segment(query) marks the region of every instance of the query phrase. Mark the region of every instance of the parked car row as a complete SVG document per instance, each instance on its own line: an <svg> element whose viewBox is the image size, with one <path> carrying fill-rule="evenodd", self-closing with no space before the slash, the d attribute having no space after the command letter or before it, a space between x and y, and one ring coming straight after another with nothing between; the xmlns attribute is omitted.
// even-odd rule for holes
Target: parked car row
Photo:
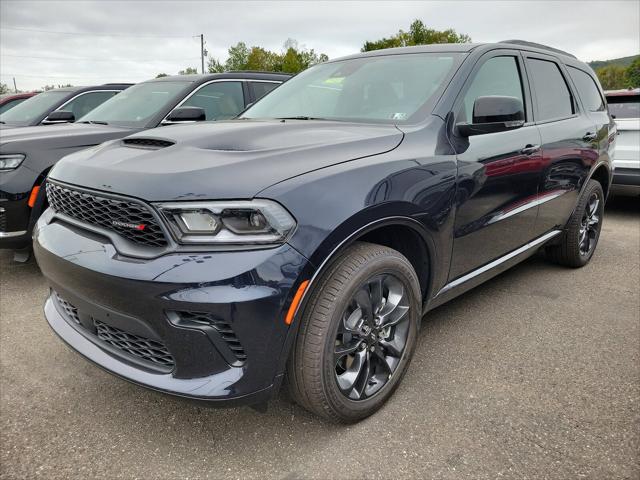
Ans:
<svg viewBox="0 0 640 480"><path fill-rule="evenodd" d="M247 73L162 78L132 86L70 125L17 128L2 133L1 161L13 161L0 183L9 231L20 246L32 236L36 259L51 289L44 311L50 327L75 351L119 377L155 390L216 405L249 404L261 408L286 382L296 403L335 422L355 422L377 411L398 387L414 352L423 315L543 249L552 261L572 268L586 265L595 253L613 175L612 158L618 133L596 76L588 66L565 52L528 42L511 41L492 44L447 44L392 49L358 54L313 66L257 101L261 94L288 79L282 75Z"/></svg>
<svg viewBox="0 0 640 480"><path fill-rule="evenodd" d="M24 101L38 94L40 92L28 92L12 94L4 94L0 96L0 115L5 112L14 107L18 105Z"/></svg>
<svg viewBox="0 0 640 480"><path fill-rule="evenodd" d="M229 119L235 117L250 104L290 77L284 74L239 72L213 75L189 75L158 78L132 86L116 85L77 90L63 89L44 92L9 111L3 118L7 125L16 126L20 120L30 125L62 123L45 127L35 126L3 130L0 139L0 247L17 249L18 260L28 255L31 233L37 219L47 205L45 193L41 187L51 167L65 155L111 140L125 137L140 131L164 125L195 121ZM71 125L66 123L74 121L76 113L78 121ZM92 104L99 101L100 105L95 108ZM104 102L104 95L112 97Z"/></svg>

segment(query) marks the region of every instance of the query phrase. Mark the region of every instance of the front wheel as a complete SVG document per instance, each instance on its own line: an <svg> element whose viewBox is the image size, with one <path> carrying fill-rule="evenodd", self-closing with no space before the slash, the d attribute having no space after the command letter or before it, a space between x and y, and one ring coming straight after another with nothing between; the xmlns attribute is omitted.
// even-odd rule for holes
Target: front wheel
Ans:
<svg viewBox="0 0 640 480"><path fill-rule="evenodd" d="M358 421L377 411L392 394L406 370L414 350L421 313L421 297L418 279L410 262L397 251L383 246L365 243L358 243L345 251L329 270L316 284L301 320L302 324L288 366L288 382L292 396L297 403L309 410L333 421L345 423Z"/></svg>
<svg viewBox="0 0 640 480"><path fill-rule="evenodd" d="M592 257L595 251L601 231L604 211L604 196L602 188L599 182L592 179L588 183L573 214L570 219L563 234L560 244L547 247L546 251L550 259L559 264L576 268L586 265Z"/></svg>

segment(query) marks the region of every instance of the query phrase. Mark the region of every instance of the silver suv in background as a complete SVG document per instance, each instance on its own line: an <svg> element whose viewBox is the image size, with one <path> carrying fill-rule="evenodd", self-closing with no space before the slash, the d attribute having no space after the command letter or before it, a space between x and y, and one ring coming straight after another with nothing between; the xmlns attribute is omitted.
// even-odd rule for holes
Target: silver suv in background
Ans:
<svg viewBox="0 0 640 480"><path fill-rule="evenodd" d="M634 89L609 91L605 92L610 112L617 125L618 137L615 150L614 165L615 169L613 178L612 193L640 195L640 88Z"/></svg>

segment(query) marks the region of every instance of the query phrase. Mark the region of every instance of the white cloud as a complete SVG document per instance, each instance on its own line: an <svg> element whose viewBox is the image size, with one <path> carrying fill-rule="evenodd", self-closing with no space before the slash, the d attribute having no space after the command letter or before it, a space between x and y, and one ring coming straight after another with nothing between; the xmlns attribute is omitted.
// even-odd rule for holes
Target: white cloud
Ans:
<svg viewBox="0 0 640 480"><path fill-rule="evenodd" d="M513 1L385 2L263 2L57 1L40 2L1 0L0 5L0 80L8 84L14 74L20 89L37 88L46 83L86 84L119 81L143 81L161 72L174 73L187 66L199 66L199 39L192 37L203 33L211 56L224 59L228 47L239 41L279 50L287 38L293 38L308 47L335 57L356 52L364 42L393 34L400 28L407 28L413 19L420 18L429 26L440 29L449 28L468 34L477 42L488 42L517 38L547 44L573 53L583 60L608 59L640 53L640 1ZM66 35L20 31L13 28L70 32L89 32L95 35ZM59 57L83 57L77 60L64 60ZM97 36L102 33L119 35Z"/></svg>

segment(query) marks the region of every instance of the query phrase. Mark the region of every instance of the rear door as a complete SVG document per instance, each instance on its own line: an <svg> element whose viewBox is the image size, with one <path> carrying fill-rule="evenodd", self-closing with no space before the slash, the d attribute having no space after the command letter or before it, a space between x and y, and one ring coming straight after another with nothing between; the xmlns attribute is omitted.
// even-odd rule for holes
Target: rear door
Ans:
<svg viewBox="0 0 640 480"><path fill-rule="evenodd" d="M577 202L580 189L588 175L591 168L599 160L598 144L603 141L608 142L608 134L597 128L595 120L589 116L579 102L563 65L554 57L536 53L525 53L525 62L534 102L534 118L540 132L542 151L542 162L539 180L539 210L534 233L540 235L551 230L564 227Z"/></svg>
<svg viewBox="0 0 640 480"><path fill-rule="evenodd" d="M541 161L539 132L534 124L528 85L525 77L522 57L517 51L497 50L484 55L477 63L456 101L453 109L456 124L470 121L476 98L486 96L506 96L518 98L524 104L526 121L524 126L513 130L452 139L456 146L458 163L457 204L454 232L454 243L450 275L451 280L486 264L522 246L532 239L537 210L536 200L539 177L539 165Z"/></svg>

